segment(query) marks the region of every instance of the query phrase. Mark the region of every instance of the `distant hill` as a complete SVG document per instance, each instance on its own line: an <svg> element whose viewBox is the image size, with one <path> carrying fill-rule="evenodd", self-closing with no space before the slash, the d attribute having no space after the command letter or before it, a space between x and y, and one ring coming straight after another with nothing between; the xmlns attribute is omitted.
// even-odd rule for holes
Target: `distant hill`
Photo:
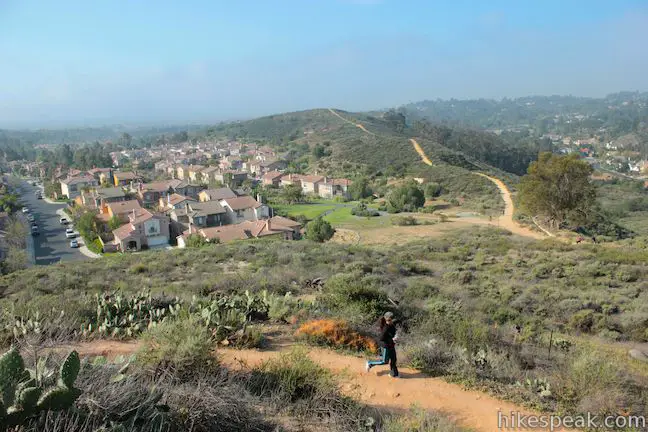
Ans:
<svg viewBox="0 0 648 432"><path fill-rule="evenodd" d="M31 130L22 130L0 129L0 143L12 141L18 141L36 146L43 145L59 145L66 144L70 145L85 144L97 141L102 142L118 139L123 133L127 133L135 138L147 137L166 134L171 134L185 131L189 132L202 129L206 126L192 125L177 126L138 127L118 126L110 126L94 128L45 129Z"/></svg>
<svg viewBox="0 0 648 432"><path fill-rule="evenodd" d="M231 139L260 140L293 155L306 154L318 145L324 146L327 156L318 162L323 171L344 173L355 169L370 173L380 172L395 173L418 171L421 167L420 159L408 139L415 137L433 163L440 166L452 166L470 170L494 170L503 169L516 174L523 173L530 159L527 154L515 167L505 161L512 152L510 147L494 134L447 127L443 130L426 128L420 121L413 125L403 120L401 124L391 119L384 113L357 113L335 110L345 121L336 116L328 109L316 109L264 117L246 121L222 124L209 128L205 133L210 136L225 136ZM353 125L362 124L369 133ZM484 152L493 157L484 158ZM477 147L481 151L473 151Z"/></svg>
<svg viewBox="0 0 648 432"><path fill-rule="evenodd" d="M630 92L622 92L609 95L604 98L588 98L568 96L533 96L511 99L505 98L501 100L484 99L470 100L427 100L409 104L400 107L412 121L423 119L439 124L494 130L509 130L530 129L537 136L550 132L563 134L607 132L612 138L635 131L641 122L648 118L648 93Z"/></svg>

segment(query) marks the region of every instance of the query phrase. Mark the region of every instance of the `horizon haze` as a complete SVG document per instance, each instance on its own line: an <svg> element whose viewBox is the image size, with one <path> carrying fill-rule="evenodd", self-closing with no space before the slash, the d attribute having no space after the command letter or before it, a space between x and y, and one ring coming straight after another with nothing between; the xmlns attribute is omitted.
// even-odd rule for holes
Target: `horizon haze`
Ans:
<svg viewBox="0 0 648 432"><path fill-rule="evenodd" d="M462 99L515 97L553 94L598 97L618 91L648 91L648 57L644 41L648 40L648 5L644 0L549 2L530 4L507 1L480 2L458 1L444 6L421 0L303 0L231 2L198 0L180 3L161 1L90 3L74 0L61 3L8 0L0 1L0 54L6 65L0 73L0 128L45 128L98 126L108 124L205 124L313 108L334 107L352 111L365 111L429 99Z"/></svg>

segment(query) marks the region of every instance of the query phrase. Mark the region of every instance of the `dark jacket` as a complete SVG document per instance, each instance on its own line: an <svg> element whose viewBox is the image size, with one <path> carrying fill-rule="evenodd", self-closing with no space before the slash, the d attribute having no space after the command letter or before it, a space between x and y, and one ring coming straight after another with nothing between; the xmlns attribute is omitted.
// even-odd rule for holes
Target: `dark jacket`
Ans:
<svg viewBox="0 0 648 432"><path fill-rule="evenodd" d="M396 333L396 327L393 323L385 326L383 330L380 338L380 342L386 347L394 347L394 342L393 338L395 337Z"/></svg>

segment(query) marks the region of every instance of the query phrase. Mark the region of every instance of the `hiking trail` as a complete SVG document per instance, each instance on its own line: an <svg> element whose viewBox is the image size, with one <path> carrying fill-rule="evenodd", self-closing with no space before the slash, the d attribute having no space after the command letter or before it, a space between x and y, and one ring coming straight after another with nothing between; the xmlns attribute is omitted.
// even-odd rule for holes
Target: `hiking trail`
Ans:
<svg viewBox="0 0 648 432"><path fill-rule="evenodd" d="M371 406L401 413L414 406L446 415L454 422L477 431L490 432L498 431L498 411L509 415L512 411L527 415L539 414L530 410L477 391L465 389L457 384L449 383L439 378L430 377L418 371L408 368L400 368L401 379L393 379L388 376L389 367L377 367L367 374L364 369L366 359L338 353L330 350L308 347L310 359L337 375L341 392ZM233 369L239 369L247 366L252 367L291 349L291 343L284 343L267 350L252 350L218 349L218 355L223 365ZM76 349L81 356L103 356L112 359L120 355L128 355L136 352L139 346L138 342L100 341L69 345L60 349Z"/></svg>
<svg viewBox="0 0 648 432"><path fill-rule="evenodd" d="M522 226L513 220L514 206L510 191L506 185L501 180L482 173L473 172L473 174L481 176L489 180L495 184L499 190L505 205L504 213L493 221L489 221L488 224L504 228L513 233L519 235L536 239L544 239L545 235L554 237L551 233L539 226L537 222L533 220L534 224L543 231L543 234ZM409 140L420 157L423 163L433 167L431 160L429 159L420 145L414 138L410 138ZM343 117L333 109L327 109L334 115L343 121L359 128L370 135L377 136L372 132L368 131L362 124L355 123ZM483 221L475 218L462 218L463 221L472 221L476 223L483 223Z"/></svg>

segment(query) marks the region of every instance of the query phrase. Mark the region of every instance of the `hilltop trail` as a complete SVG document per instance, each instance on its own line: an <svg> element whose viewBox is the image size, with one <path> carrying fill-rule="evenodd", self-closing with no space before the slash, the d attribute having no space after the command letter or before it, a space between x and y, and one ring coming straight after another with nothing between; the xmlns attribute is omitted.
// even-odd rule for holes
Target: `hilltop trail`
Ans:
<svg viewBox="0 0 648 432"><path fill-rule="evenodd" d="M343 121L356 127L360 129L366 133L373 136L376 136L376 134L366 129L363 125L359 123L355 123L343 117L333 109L329 108L328 110L334 115Z"/></svg>
<svg viewBox="0 0 648 432"><path fill-rule="evenodd" d="M330 350L309 347L309 357L321 366L335 373L339 377L340 390L345 394L372 406L397 412L402 412L409 409L414 405L424 409L436 411L448 416L457 423L477 431L490 432L498 431L498 410L507 415L512 411L527 415L539 414L532 411L473 390L467 390L456 384L449 383L439 378L433 378L409 368L400 368L402 379L393 379L388 376L388 367L377 367L369 373L364 372L365 359L341 354ZM257 365L264 361L275 357L291 348L291 343L283 343L267 351L251 350L218 349L218 355L223 365L234 369ZM133 353L140 347L137 342L95 341L87 343L66 346L65 349L76 349L81 356L96 356L100 355L110 358Z"/></svg>
<svg viewBox="0 0 648 432"><path fill-rule="evenodd" d="M481 176L489 180L495 184L499 190L505 205L504 215L500 216L494 221L489 221L488 224L504 228L515 234L536 239L542 239L552 234L540 227L534 219L534 223L545 233L543 234L524 227L517 223L513 220L514 206L509 189L501 180L482 173L472 173ZM429 159L420 145L414 138L410 138L409 140L420 157L423 163L433 167L431 160ZM327 109L334 115L343 121L359 128L372 136L377 136L372 132L368 131L362 124L355 123L343 117L333 109ZM474 218L461 218L465 222L484 223L483 220Z"/></svg>
<svg viewBox="0 0 648 432"><path fill-rule="evenodd" d="M516 234L537 239L541 239L545 238L545 235L524 227L520 225L513 220L514 206L509 189L501 180L482 173L473 173L476 175L486 178L495 184L498 188L501 194L505 204L504 214L500 217L498 217L498 225Z"/></svg>
<svg viewBox="0 0 648 432"><path fill-rule="evenodd" d="M413 145L415 150L419 155L424 163L430 166L433 166L432 162L429 159L426 155L422 148L416 140L412 138L408 139Z"/></svg>

